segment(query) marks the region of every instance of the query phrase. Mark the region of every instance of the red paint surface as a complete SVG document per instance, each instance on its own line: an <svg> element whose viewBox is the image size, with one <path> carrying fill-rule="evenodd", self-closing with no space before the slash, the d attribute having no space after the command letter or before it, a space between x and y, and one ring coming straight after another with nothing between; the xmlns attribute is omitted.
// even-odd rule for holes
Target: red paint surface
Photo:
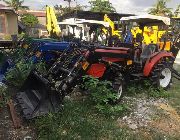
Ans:
<svg viewBox="0 0 180 140"><path fill-rule="evenodd" d="M126 59L120 58L115 58L103 57L102 59L103 61L112 62L117 62L124 61Z"/></svg>
<svg viewBox="0 0 180 140"><path fill-rule="evenodd" d="M152 70L154 66L161 58L166 57L170 57L174 58L172 53L166 52L163 52L159 53L159 54L155 56L155 54L154 54L150 57L152 58L148 60L145 65L143 72L144 76L146 76L146 77L150 75L150 73Z"/></svg>
<svg viewBox="0 0 180 140"><path fill-rule="evenodd" d="M105 65L101 63L96 63L98 64L92 64L87 72L87 74L92 76L96 78L101 78L103 76L106 69L106 66Z"/></svg>
<svg viewBox="0 0 180 140"><path fill-rule="evenodd" d="M128 50L124 49L126 50L122 50L118 49L120 50L116 49L109 50L105 49L96 49L95 52L104 53L110 53L123 54L127 54L128 52Z"/></svg>

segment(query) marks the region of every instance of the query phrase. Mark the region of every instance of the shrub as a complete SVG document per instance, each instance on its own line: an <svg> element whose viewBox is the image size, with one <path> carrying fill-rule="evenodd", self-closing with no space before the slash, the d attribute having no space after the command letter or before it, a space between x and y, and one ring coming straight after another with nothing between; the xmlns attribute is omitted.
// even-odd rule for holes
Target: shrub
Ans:
<svg viewBox="0 0 180 140"><path fill-rule="evenodd" d="M20 87L23 83L32 69L33 69L33 63L31 62L27 62L27 61L22 59L22 60L15 64L15 66L13 68L9 69L7 73L6 74L5 78L8 83L16 87Z"/></svg>
<svg viewBox="0 0 180 140"><path fill-rule="evenodd" d="M111 85L112 83L108 81L100 81L99 79L88 76L86 76L82 79L84 79L84 83L83 87L85 87L91 94L91 98L94 102L95 103L95 107L101 112L103 113L110 114L120 112L124 110L125 109L127 109L126 105L122 104L118 104L114 105L110 104L111 102L115 102L117 98L117 94L115 92L111 87Z"/></svg>
<svg viewBox="0 0 180 140"><path fill-rule="evenodd" d="M7 82L11 85L15 86L16 87L21 87L24 82L27 78L29 74L31 71L32 70L36 68L38 70L42 72L42 74L45 74L46 72L45 63L41 62L40 62L36 64L32 64L34 63L28 60L22 59L20 61L15 64L15 66L8 70L8 72L6 74L5 78Z"/></svg>
<svg viewBox="0 0 180 140"><path fill-rule="evenodd" d="M24 26L31 27L32 27L39 23L38 18L32 14L24 14L23 16L22 14L21 21L26 25Z"/></svg>
<svg viewBox="0 0 180 140"><path fill-rule="evenodd" d="M7 91L7 87L4 85L0 85L0 109L1 107L2 109L3 105L4 107L7 102L8 98Z"/></svg>

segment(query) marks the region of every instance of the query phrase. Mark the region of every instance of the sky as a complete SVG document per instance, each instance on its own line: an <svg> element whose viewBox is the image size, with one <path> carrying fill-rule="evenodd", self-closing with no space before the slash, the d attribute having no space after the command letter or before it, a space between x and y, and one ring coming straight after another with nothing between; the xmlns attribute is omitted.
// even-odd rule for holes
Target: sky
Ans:
<svg viewBox="0 0 180 140"><path fill-rule="evenodd" d="M156 0L109 0L116 9L118 13L130 13L139 14L146 13L149 8L153 6L152 5L156 3ZM31 6L29 7L35 10L36 9L40 10L44 8L42 7L45 7L45 5L49 5L53 6L57 4L68 5L68 3L66 1L62 0L23 0L25 1L24 5ZM168 3L168 7L176 9L174 8L176 8L179 3L180 5L180 0L172 0ZM90 0L77 0L78 5L79 4L84 5L88 5L89 7L88 1ZM74 5L77 3L73 1L75 0L72 0L72 5Z"/></svg>

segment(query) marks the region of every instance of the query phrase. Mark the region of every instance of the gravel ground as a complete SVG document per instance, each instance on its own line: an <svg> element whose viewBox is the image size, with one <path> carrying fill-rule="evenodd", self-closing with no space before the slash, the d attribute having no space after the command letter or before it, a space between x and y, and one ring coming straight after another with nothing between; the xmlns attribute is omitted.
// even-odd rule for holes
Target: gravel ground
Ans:
<svg viewBox="0 0 180 140"><path fill-rule="evenodd" d="M125 101L126 100L129 100L131 102L131 106L133 106L133 108L128 116L124 116L123 118L119 118L118 121L119 122L124 123L130 127L128 128L135 129L143 127L147 127L148 125L151 121L152 120L151 117L152 116L156 113L156 110L154 108L155 105L163 103L163 104L167 104L167 102L166 100L162 98L157 100L152 98L151 99L141 98L132 98L126 97Z"/></svg>

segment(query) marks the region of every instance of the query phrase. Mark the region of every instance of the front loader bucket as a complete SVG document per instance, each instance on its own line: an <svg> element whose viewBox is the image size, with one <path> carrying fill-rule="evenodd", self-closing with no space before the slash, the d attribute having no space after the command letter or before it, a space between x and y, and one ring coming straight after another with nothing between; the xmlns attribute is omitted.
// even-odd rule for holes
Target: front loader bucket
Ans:
<svg viewBox="0 0 180 140"><path fill-rule="evenodd" d="M52 90L51 90L49 82L44 78L37 73L39 72L33 71L29 74L29 75L27 79L22 87L20 91L17 95L17 100L20 105L21 109L22 107L23 114L26 119L30 119L46 114L50 112L57 112L59 109L63 99L58 93Z"/></svg>

